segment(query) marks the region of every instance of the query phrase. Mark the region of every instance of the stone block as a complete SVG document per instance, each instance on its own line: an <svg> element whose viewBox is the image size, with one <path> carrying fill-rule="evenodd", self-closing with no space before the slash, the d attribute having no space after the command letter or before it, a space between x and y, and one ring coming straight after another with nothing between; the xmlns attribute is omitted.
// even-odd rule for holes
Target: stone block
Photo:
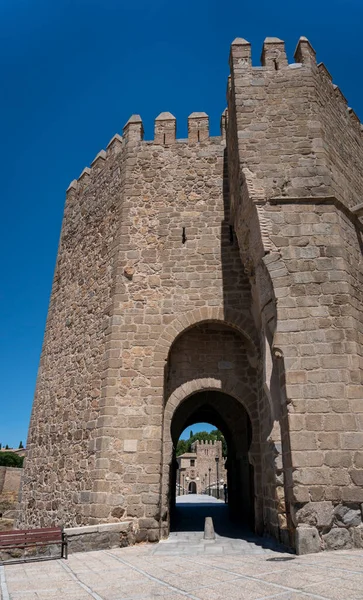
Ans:
<svg viewBox="0 0 363 600"><path fill-rule="evenodd" d="M338 505L334 510L334 514L335 522L338 527L356 527L362 524L362 520L361 509L352 509L347 506L343 505Z"/></svg>
<svg viewBox="0 0 363 600"><path fill-rule="evenodd" d="M327 534L323 534L322 538L323 542L324 548L328 550L335 550L348 549L353 547L352 539L349 530L335 527L330 530Z"/></svg>
<svg viewBox="0 0 363 600"><path fill-rule="evenodd" d="M137 439L125 439L124 442L124 451L127 452L135 452L137 451L138 441Z"/></svg>
<svg viewBox="0 0 363 600"><path fill-rule="evenodd" d="M351 478L353 483L358 486L363 486L363 469L350 469L349 472L349 474Z"/></svg>
<svg viewBox="0 0 363 600"><path fill-rule="evenodd" d="M305 524L314 526L320 529L327 529L332 525L334 516L334 511L332 502L328 501L324 501L320 502L310 502L304 505L303 507L296 511L295 518L297 524Z"/></svg>
<svg viewBox="0 0 363 600"><path fill-rule="evenodd" d="M363 526L361 525L362 526L352 528L351 531L353 545L355 548L359 548L362 549L363 547Z"/></svg>
<svg viewBox="0 0 363 600"><path fill-rule="evenodd" d="M321 542L318 531L315 527L300 526L296 528L295 537L295 547L297 555L301 555L320 552L321 548Z"/></svg>

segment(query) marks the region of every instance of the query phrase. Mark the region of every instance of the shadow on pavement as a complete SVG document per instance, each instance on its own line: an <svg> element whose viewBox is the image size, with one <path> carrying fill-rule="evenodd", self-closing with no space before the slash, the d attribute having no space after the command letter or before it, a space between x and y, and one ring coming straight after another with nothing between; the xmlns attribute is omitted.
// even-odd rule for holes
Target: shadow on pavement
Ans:
<svg viewBox="0 0 363 600"><path fill-rule="evenodd" d="M219 536L233 540L243 540L247 542L252 542L262 548L270 548L280 552L290 552L287 548L272 538L257 536L247 524L232 522L229 517L228 505L214 499L210 503L205 496L202 501L196 497L195 503L190 496L185 498L185 502L180 496L175 506L171 522L171 533L176 532L204 532L205 517L212 517L215 531L215 533Z"/></svg>

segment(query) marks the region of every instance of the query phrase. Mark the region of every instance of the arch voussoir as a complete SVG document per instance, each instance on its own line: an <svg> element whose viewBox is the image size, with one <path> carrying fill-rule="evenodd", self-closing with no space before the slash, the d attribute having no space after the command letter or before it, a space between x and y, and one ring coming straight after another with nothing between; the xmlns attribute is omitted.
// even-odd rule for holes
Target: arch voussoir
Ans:
<svg viewBox="0 0 363 600"><path fill-rule="evenodd" d="M187 312L175 317L175 319L164 328L156 344L156 351L164 355L165 361L173 344L182 333L192 327L207 321L222 323L238 331L246 340L256 354L258 353L258 339L253 324L252 317L230 309L228 310L218 307L212 307L208 306L195 309Z"/></svg>

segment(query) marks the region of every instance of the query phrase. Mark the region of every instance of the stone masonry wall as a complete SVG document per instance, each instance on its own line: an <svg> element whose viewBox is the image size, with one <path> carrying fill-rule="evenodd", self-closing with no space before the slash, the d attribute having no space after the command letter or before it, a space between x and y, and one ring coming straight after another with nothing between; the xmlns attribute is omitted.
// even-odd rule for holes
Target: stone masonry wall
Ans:
<svg viewBox="0 0 363 600"><path fill-rule="evenodd" d="M6 467L0 466L0 495L10 493L14 494L16 498L19 493L21 480L23 472L23 468L18 468Z"/></svg>
<svg viewBox="0 0 363 600"><path fill-rule="evenodd" d="M349 207L354 207L362 202L361 184L363 177L363 140L362 127L358 117L349 106L340 88L333 84L332 78L322 62L315 71L315 87L316 101L318 108L318 119L321 125L322 138L328 169L330 174L332 194L345 205Z"/></svg>
<svg viewBox="0 0 363 600"><path fill-rule="evenodd" d="M95 451L90 445L97 416L99 412L104 365L107 355L106 345L108 321L112 302L113 268L113 248L118 220L118 200L122 182L120 154L116 154L118 140L113 140L106 161L103 155L95 159L91 169L85 169L78 182L73 182L68 190L56 268L55 272L28 439L20 515L18 527L60 525L72 526L89 524L90 506L86 499L91 491L95 461Z"/></svg>
<svg viewBox="0 0 363 600"><path fill-rule="evenodd" d="M243 383L249 389L252 394L256 395L257 391L256 369L249 363L246 345L241 335L231 329L216 323L208 323L199 325L187 331L175 341L169 359L167 378L167 392L168 396L176 389L185 383L200 378L219 378Z"/></svg>
<svg viewBox="0 0 363 600"><path fill-rule="evenodd" d="M227 483L227 473L224 466L225 460L222 455L222 441L204 441L198 440L192 444L192 452L184 454L177 458L178 464L176 496L189 493L189 482L185 479L188 477L190 481L195 483L196 487L196 494L208 493L208 488L209 484L215 487L217 480L216 457L219 457L218 476L218 480L223 483ZM219 497L224 498L222 491ZM210 470L210 480L209 477L209 468Z"/></svg>
<svg viewBox="0 0 363 600"><path fill-rule="evenodd" d="M176 140L176 118L164 112L155 121L155 141L144 142L142 121L136 114L126 123L122 139L118 134L69 187L29 433L18 526L64 525L69 527L123 524L133 540L156 540L167 533L171 439L163 424L173 421L172 409L201 387L220 390L246 405L253 432L249 458L255 467L255 497L260 528L286 540L286 531L299 552L338 547L363 546L361 503L363 499L363 386L362 239L361 202L363 150L360 124L324 67L316 65L315 52L306 38L300 38L293 65L288 64L283 41L267 37L262 51L262 67L252 67L250 43L237 37L231 47L228 110L222 117L222 137L210 138L208 115L194 112L188 119L188 140ZM236 362L242 369L221 377L219 363ZM222 337L215 322L239 331ZM215 345L206 341L214 326Z"/></svg>
<svg viewBox="0 0 363 600"><path fill-rule="evenodd" d="M270 346L274 365L278 367L282 384L277 399L288 411L279 418L282 431L284 472L291 532L298 525L296 543L298 551L305 551L309 545L316 550L341 546L361 545L362 532L360 504L363 500L358 450L363 446L362 409L362 227L356 215L346 208L356 205L362 184L362 170L353 166L363 150L359 129L351 113L342 114L342 101L338 91L325 92L326 74L323 67L317 68L314 51L307 40L301 38L295 56L299 64L287 65L283 42L273 38L265 40L262 68L252 68L249 43L238 38L232 46L229 104L228 148L235 227L243 258L249 254L249 270L253 297L257 300L254 313ZM355 511L353 520L336 517L348 510ZM328 122L342 134L339 138L329 135ZM254 243L258 231L260 244Z"/></svg>
<svg viewBox="0 0 363 600"><path fill-rule="evenodd" d="M144 142L141 118L133 116L125 126L123 138L115 136L108 146L69 188L30 430L19 526L61 523L69 527L132 520L136 540L160 538L160 522L167 522L168 516L160 513L162 421L165 398L164 371L167 355L161 356L166 341L159 342L167 327L175 329L169 342L175 338L182 319L186 328L196 321L208 320L211 310L221 322L230 311L238 311L240 321L245 320L251 336L250 292L248 279L241 266L238 247L229 226L227 173L224 138L209 138L208 116L197 112L189 117L189 140L175 140L175 118L164 112L155 122L155 142Z"/></svg>
<svg viewBox="0 0 363 600"><path fill-rule="evenodd" d="M213 443L199 441L194 444L194 449L197 455L197 460L196 464L198 473L201 481L201 487L204 491L209 484L208 474L211 467L211 476L210 480L211 486L215 485L217 481L217 471L215 458L219 457L218 476L220 483L222 479L224 483L227 483L227 473L224 467L224 459L222 455L222 441L216 441ZM221 493L221 499L223 496Z"/></svg>
<svg viewBox="0 0 363 600"><path fill-rule="evenodd" d="M104 437L99 455L99 477L95 484L102 492L103 501L98 510L97 519L109 520L116 517L138 519L140 527L139 539L157 539L160 534L160 522L167 523L168 514L160 514L162 429L163 409L165 400L164 375L167 353L163 356L158 343L165 329L185 316L185 327L193 325L188 316L197 309L199 320L208 320L208 308L219 308L222 321L226 309L238 309L249 316L250 296L248 282L238 265L238 248L231 243L224 191L225 163L223 138L208 138L208 117L198 114L189 118L190 140L169 139L167 144L142 143L142 125L136 118L129 122L125 140L125 187L118 251L119 278L117 282L111 334L112 359L109 364L109 384L105 389L104 407L101 414L99 436ZM162 120L156 121L156 131L163 141ZM198 122L200 130L195 141L194 119ZM170 115L166 115L167 132L170 136ZM171 340L177 336L177 325L171 333Z"/></svg>
<svg viewBox="0 0 363 600"><path fill-rule="evenodd" d="M0 467L0 493L1 493L3 488L5 479L6 471L7 467Z"/></svg>

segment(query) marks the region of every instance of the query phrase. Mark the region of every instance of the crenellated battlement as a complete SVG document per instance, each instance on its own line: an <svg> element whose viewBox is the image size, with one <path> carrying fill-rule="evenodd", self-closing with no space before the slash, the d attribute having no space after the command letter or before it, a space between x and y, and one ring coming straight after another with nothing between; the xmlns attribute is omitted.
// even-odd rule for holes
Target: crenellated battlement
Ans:
<svg viewBox="0 0 363 600"><path fill-rule="evenodd" d="M172 146L176 144L196 145L200 144L219 143L226 139L226 115L227 109L225 109L221 116L220 123L221 136L210 136L209 127L209 116L204 112L194 112L188 116L188 138L176 138L177 124L176 117L169 112L163 112L158 115L154 122L154 140L144 140L144 129L143 122L140 115L132 115L123 128L123 135L115 134L107 145L106 150L102 149L96 156L89 167L85 167L79 177L71 182L67 190L67 194L76 192L82 189L105 168L109 159L130 147L141 144L163 146Z"/></svg>
<svg viewBox="0 0 363 600"><path fill-rule="evenodd" d="M307 38L300 37L294 55L294 63L290 64L287 57L283 40L269 37L263 43L260 66L252 65L251 44L243 38L236 38L231 46L230 57L231 76L228 82L227 97L233 130L237 119L241 164L245 165L251 197L257 202L283 197L333 197L350 209L361 202L361 188L358 173L362 175L363 153L363 127L358 116L350 107L339 87L334 84L331 74L323 63L317 63L315 50ZM255 167L262 161L263 168ZM357 171L352 170L352 165L356 165ZM343 144L346 152L340 152Z"/></svg>
<svg viewBox="0 0 363 600"><path fill-rule="evenodd" d="M259 77L263 77L263 72L278 72L282 70L286 73L286 70L293 71L300 68L310 68L322 78L329 81L333 87L336 96L339 102L343 103L346 111L351 114L352 110L348 108L348 102L337 85L333 84L333 78L324 63L317 64L315 50L307 38L303 36L299 39L294 55L294 63L289 63L286 53L284 41L278 38L272 37L267 37L264 41L261 56L261 66L253 66L251 55L251 44L243 38L237 38L232 42L230 56L230 65L236 75L244 75L248 70ZM354 112L352 122L359 122L359 130L361 130L359 118Z"/></svg>
<svg viewBox="0 0 363 600"><path fill-rule="evenodd" d="M285 48L285 42L279 38L273 37L268 37L264 39L261 56L261 66L252 66L251 45L245 38L237 38L231 43L230 60L230 64L232 63L235 68L266 69L264 70L278 71L284 68L291 68L297 65L312 66L316 66L316 53L308 39L304 37L300 37L294 55L294 64L289 64Z"/></svg>
<svg viewBox="0 0 363 600"><path fill-rule="evenodd" d="M243 38L236 38L231 44L230 61L232 77L228 81L227 97L234 96L243 79L241 90L243 96L241 112L243 116L243 127L239 135L243 138L250 139L252 144L258 144L264 130L276 127L281 132L281 123L286 122L286 133L288 137L292 121L300 121L302 137L304 128L308 130L307 143L311 144L311 150L314 156L319 157L329 145L333 145L327 114L323 106L327 102L329 109L334 115L330 119L340 119L344 124L344 128L354 136L353 144L359 144L363 154L363 126L354 110L348 106L348 102L338 86L333 83L333 78L324 63L317 64L315 50L306 37L300 37L294 55L294 63L289 63L283 40L275 37L267 37L263 42L260 66L252 65L251 44ZM227 109L221 114L220 125L221 137L211 137L209 129L209 116L204 112L192 112L188 118L188 137L184 139L177 139L177 119L171 112L161 112L154 121L154 140L144 140L144 126L141 116L136 114L131 116L123 128L123 135L115 134L106 147L97 154L90 166L85 168L77 180L73 180L67 191L67 195L81 191L102 173L109 161L119 153L143 144L170 148L177 147L181 144L193 145L213 143L224 143L228 125L228 113ZM268 196L285 195L288 188L285 183L289 180L285 171L274 191L267 191ZM327 176L320 168L321 176L316 178L316 186L321 194L333 194L326 184ZM282 105L277 108L276 99L280 89L284 94L277 101ZM310 103L310 108L303 112L303 102ZM297 184L301 178L301 169L294 179ZM298 195L301 187L298 183L293 194ZM285 91L288 87L292 91L285 98ZM261 109L257 118L256 110L261 103ZM255 123L251 121L253 113L257 119ZM316 97L315 107L313 103L314 92ZM261 200L261 187L258 196ZM273 101L269 107L269 98ZM316 111L315 117L310 116Z"/></svg>
<svg viewBox="0 0 363 600"><path fill-rule="evenodd" d="M18 528L42 527L61 522L67 527L93 526L122 527L122 542L156 541L168 535L175 492L221 492L226 484L230 516L249 518L257 533L270 535L301 552L363 546L362 444L363 440L362 397L363 318L362 295L363 142L360 122L323 63L317 64L314 48L306 38L300 38L291 65L282 39L271 37L264 39L260 66L252 66L250 42L238 37L231 46L227 109L221 115L221 137L210 136L208 113L192 112L188 118L187 139L177 139L177 118L170 112L161 112L155 119L153 140L145 140L142 116L133 114L122 128L69 185L30 429ZM221 425L230 449L226 465L221 440L197 440L175 476L175 450L178 435L195 420ZM115 544L112 535L99 538L102 547ZM67 438L67 462L64 458L64 432Z"/></svg>

